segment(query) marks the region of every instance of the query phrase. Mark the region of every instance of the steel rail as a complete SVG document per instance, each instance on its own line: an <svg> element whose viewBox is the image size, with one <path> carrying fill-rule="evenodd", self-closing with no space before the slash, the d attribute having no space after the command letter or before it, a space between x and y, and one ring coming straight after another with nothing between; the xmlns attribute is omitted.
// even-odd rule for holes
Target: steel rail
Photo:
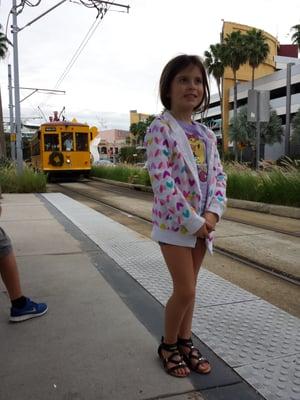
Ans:
<svg viewBox="0 0 300 400"><path fill-rule="evenodd" d="M288 273L258 262L239 255L235 253L215 245L214 248L215 252L222 255L239 262L250 267L260 270L266 273L298 286L300 286L300 278ZM60 184L56 184L67 193L71 192L93 201L96 203L103 204L110 208L134 217L140 220L145 223L152 224L151 218L147 218L131 211L128 211L126 208L113 206L109 203L103 200L98 199L90 195L85 192L83 193L72 188L72 189L64 186ZM89 182L85 181L80 183L86 184Z"/></svg>

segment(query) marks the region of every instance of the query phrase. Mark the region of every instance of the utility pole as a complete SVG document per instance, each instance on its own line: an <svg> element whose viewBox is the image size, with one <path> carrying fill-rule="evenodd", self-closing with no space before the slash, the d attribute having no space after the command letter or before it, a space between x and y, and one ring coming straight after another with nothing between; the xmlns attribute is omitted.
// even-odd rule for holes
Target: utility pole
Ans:
<svg viewBox="0 0 300 400"><path fill-rule="evenodd" d="M22 147L21 124L20 94L19 75L18 47L18 32L29 26L47 14L67 1L68 0L62 0L58 3L36 18L25 25L24 27L20 28L17 25L17 0L12 0L12 11L11 9L13 25L12 23L13 45L14 73L15 117L16 149L17 147L17 170L18 174L21 174L23 170L23 156ZM98 9L98 16L101 11L102 13L102 19L107 9L108 11L108 6L114 6L124 8L126 8L128 14L130 6L125 5L108 1L95 0L91 2L95 7L94 3L98 3L97 11ZM106 7L103 15L103 11L102 4Z"/></svg>
<svg viewBox="0 0 300 400"><path fill-rule="evenodd" d="M256 146L256 161L255 166L257 171L259 168L260 153L261 133L261 127L260 122L269 122L270 116L270 104L269 106L270 98L270 91L259 91L254 89L248 90L247 118L247 121L256 123L256 136L255 140Z"/></svg>
<svg viewBox="0 0 300 400"><path fill-rule="evenodd" d="M21 174L23 170L23 156L22 147L21 124L20 96L19 87L19 73L18 50L18 37L17 14L17 9L16 0L12 0L13 8L12 6L13 23L12 27L13 39L13 46L14 68L14 86L15 108L15 127L16 139L17 161L17 170L18 174Z"/></svg>
<svg viewBox="0 0 300 400"><path fill-rule="evenodd" d="M256 170L260 169L259 168L260 152L260 92L258 91L256 91L256 97L257 95L256 104L256 146Z"/></svg>
<svg viewBox="0 0 300 400"><path fill-rule="evenodd" d="M15 145L15 131L14 126L13 107L13 102L12 85L12 81L11 66L9 63L8 68L8 81L9 101L9 108L10 128L10 137L11 153L11 157L14 162L16 158Z"/></svg>
<svg viewBox="0 0 300 400"><path fill-rule="evenodd" d="M287 63L287 69L286 82L287 80L286 89L286 114L285 135L285 155L288 156L290 155L290 123L291 103L291 68L294 63Z"/></svg>

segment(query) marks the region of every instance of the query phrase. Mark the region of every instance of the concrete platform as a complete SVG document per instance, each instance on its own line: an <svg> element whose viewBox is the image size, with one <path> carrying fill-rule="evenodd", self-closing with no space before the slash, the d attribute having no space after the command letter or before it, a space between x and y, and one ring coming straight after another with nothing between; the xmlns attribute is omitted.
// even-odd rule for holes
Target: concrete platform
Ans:
<svg viewBox="0 0 300 400"><path fill-rule="evenodd" d="M190 379L176 379L164 374L158 362L156 350L163 323L163 305L170 291L170 284L156 244L87 207L60 194L53 193L42 196L28 195L4 195L1 225L13 238L25 294L48 303L49 311L46 316L19 324L8 324L5 312L0 314L0 337L1 343L0 400L57 399L146 399L234 399L241 400L268 399L297 400L300 388L299 365L300 348L299 341L300 321L245 291L202 269L200 278L199 293L194 326L195 340L215 367L209 376L191 375ZM0 309L8 311L9 301L0 282ZM280 367L284 360L288 371L286 382L279 387Z"/></svg>

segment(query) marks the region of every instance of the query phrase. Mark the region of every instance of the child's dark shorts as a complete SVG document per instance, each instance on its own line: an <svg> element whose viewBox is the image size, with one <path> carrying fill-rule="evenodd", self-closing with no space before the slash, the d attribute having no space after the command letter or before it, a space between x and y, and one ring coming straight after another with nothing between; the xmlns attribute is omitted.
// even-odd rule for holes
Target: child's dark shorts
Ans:
<svg viewBox="0 0 300 400"><path fill-rule="evenodd" d="M10 238L7 235L4 230L0 227L0 259L6 256L12 252L12 246Z"/></svg>

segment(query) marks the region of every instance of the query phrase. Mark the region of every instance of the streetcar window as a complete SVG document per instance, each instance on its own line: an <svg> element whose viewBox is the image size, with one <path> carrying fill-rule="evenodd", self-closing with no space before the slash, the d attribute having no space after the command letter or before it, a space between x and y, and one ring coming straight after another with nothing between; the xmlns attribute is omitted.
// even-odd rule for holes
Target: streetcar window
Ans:
<svg viewBox="0 0 300 400"><path fill-rule="evenodd" d="M44 147L45 151L55 151L59 150L59 139L58 134L44 134Z"/></svg>
<svg viewBox="0 0 300 400"><path fill-rule="evenodd" d="M88 151L88 135L89 134L85 133L76 132L76 150L79 151Z"/></svg>
<svg viewBox="0 0 300 400"><path fill-rule="evenodd" d="M63 132L61 133L62 145L63 151L74 151L73 137L73 133Z"/></svg>

